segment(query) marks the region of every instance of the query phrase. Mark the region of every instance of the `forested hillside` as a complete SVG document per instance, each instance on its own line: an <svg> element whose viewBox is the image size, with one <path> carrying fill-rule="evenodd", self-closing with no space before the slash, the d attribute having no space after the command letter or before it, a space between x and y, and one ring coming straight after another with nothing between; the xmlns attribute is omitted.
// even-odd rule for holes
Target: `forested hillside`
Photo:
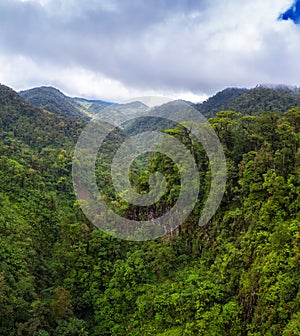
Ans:
<svg viewBox="0 0 300 336"><path fill-rule="evenodd" d="M146 242L133 242L119 240L105 234L88 222L79 207L73 191L71 173L73 149L84 123L33 107L12 90L4 86L0 86L0 299L0 336L124 336L156 335L160 336L215 335L248 336L292 336L300 334L300 108L283 93L279 100L282 107L270 103L269 108L260 102L262 91L256 96L249 92L238 94L234 99L236 106L248 106L246 111L220 111L209 120L223 144L228 168L228 178L225 196L218 211L205 227L196 226L202 202L179 228L163 238ZM169 188L159 208L152 209L154 213L171 207L176 199L178 174L166 157L152 153L150 162L146 167L142 159L133 168L131 177L138 190L144 192L148 187L148 177L151 172L158 170L168 177ZM210 172L209 164L203 148L191 137L184 127L177 125L167 131L186 145L195 156L201 175L201 196L205 196L209 190ZM99 184L104 190L109 188L108 168L100 162L97 173ZM123 216L131 216L134 209L116 199L112 199ZM121 133L111 135L119 141L124 137ZM113 151L109 141L105 152Z"/></svg>
<svg viewBox="0 0 300 336"><path fill-rule="evenodd" d="M75 98L67 96L57 89L53 87L38 87L33 89L25 90L18 93L28 102L33 105L44 109L52 112L59 115L68 116L66 117L82 120L87 120L91 118L91 116L100 112L106 107L110 105L111 103L99 100L91 100L80 98Z"/></svg>
<svg viewBox="0 0 300 336"><path fill-rule="evenodd" d="M196 108L204 115L207 117L213 117L218 111L225 110L232 110L247 115L252 115L262 111L283 112L296 106L300 106L300 92L299 88L292 89L288 87L282 86L274 87L274 88L262 86L258 86L254 88L248 89L228 88L218 93L201 104L196 104Z"/></svg>

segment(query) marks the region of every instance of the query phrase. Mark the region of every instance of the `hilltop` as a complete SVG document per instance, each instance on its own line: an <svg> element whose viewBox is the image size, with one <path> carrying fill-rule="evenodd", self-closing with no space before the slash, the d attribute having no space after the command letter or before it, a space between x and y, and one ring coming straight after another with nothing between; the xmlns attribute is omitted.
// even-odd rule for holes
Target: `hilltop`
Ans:
<svg viewBox="0 0 300 336"><path fill-rule="evenodd" d="M219 92L202 103L195 104L195 107L207 118L215 116L216 113L222 110L231 110L246 115L251 115L258 114L262 112L281 112L294 107L300 106L300 89L296 88L292 88L285 86L279 86L267 87L261 85L251 89L239 88L227 88Z"/></svg>
<svg viewBox="0 0 300 336"><path fill-rule="evenodd" d="M111 103L100 100L90 100L83 98L74 97L70 97L62 93L59 89L49 86L44 86L40 87L34 88L28 90L20 91L19 94L21 96L28 102L33 105L39 107L57 114L66 116L72 118L82 120L89 120L94 114L98 113L111 104Z"/></svg>
<svg viewBox="0 0 300 336"><path fill-rule="evenodd" d="M33 148L42 148L48 146L69 146L75 142L79 133L80 128L83 126L83 122L68 117L62 114L56 114L34 106L29 103L16 92L12 89L4 85L0 85L0 123L1 127L0 132L2 139L14 139L20 141Z"/></svg>

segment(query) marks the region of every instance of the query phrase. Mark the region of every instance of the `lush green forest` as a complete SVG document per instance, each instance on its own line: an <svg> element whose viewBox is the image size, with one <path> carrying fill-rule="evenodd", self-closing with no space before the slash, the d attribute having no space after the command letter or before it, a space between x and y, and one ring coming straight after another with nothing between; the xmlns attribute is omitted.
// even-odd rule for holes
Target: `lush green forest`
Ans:
<svg viewBox="0 0 300 336"><path fill-rule="evenodd" d="M218 112L222 110L231 110L248 115L252 115L264 111L279 112L283 112L289 109L300 105L300 92L299 88L292 88L285 86L279 86L272 88L264 86L259 86L250 89L232 88L228 88L219 92L201 104L196 104L196 108L204 115L207 117L213 117Z"/></svg>
<svg viewBox="0 0 300 336"><path fill-rule="evenodd" d="M107 235L89 223L78 206L73 190L71 172L73 149L85 122L80 121L33 107L12 90L0 85L0 202L0 335L7 336L86 336L156 335L161 336L221 335L244 336L300 336L300 107L288 100L284 91L279 101L277 93L269 94L262 104L258 97L254 102L248 101L249 112L222 110L213 115L209 121L223 143L228 169L228 181L222 204L211 221L204 228L197 225L201 202L185 222L176 230L160 239L144 242L122 241ZM166 157L155 154L146 167L142 158L132 170L132 181L141 193L148 188L147 177L151 171L158 170L169 177L169 183L175 184L179 174ZM202 176L201 195L206 195L209 189L209 165L202 147L186 131L184 127L175 124L168 132L182 141L195 156ZM173 205L177 193L170 187L168 193L154 210L158 213ZM110 189L105 164L98 167L99 185ZM136 210L120 202L119 209L125 217ZM240 92L233 100L245 105L245 93ZM119 142L123 133L113 135ZM107 142L107 153L113 150ZM112 202L119 203L112 195Z"/></svg>

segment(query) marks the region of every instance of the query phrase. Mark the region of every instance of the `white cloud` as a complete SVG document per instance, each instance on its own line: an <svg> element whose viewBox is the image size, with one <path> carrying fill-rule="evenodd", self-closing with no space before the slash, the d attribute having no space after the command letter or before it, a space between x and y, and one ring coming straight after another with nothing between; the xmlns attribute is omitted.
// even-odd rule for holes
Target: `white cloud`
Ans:
<svg viewBox="0 0 300 336"><path fill-rule="evenodd" d="M198 95L188 92L181 92L169 90L141 90L128 87L116 80L111 79L99 73L97 73L81 68L75 67L59 68L46 62L38 64L30 59L20 56L16 56L11 58L0 56L0 65L1 71L0 78L0 82L16 89L17 91L27 89L32 87L46 85L58 87L65 93L72 96L77 96L89 98L100 98L109 101L116 102L120 102L124 100L142 96L165 96L174 99L182 99L197 102L205 100L208 96L204 95ZM13 75L18 73L18 77Z"/></svg>
<svg viewBox="0 0 300 336"><path fill-rule="evenodd" d="M56 0L34 0L23 2L19 0L2 0L0 15L0 58L1 68L0 81L18 88L41 84L56 85L70 94L116 100L136 96L157 94L197 101L227 86L251 86L261 83L283 83L300 85L300 68L297 63L300 52L300 27L290 22L280 22L276 20L280 13L290 6L290 1L257 0L247 1L234 0L198 1L186 0L134 2L127 0L102 1Z"/></svg>

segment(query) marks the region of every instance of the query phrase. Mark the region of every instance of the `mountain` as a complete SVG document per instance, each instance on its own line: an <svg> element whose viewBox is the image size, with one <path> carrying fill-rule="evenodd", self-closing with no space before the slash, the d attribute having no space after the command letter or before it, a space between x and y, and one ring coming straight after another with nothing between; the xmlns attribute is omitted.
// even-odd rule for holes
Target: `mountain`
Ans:
<svg viewBox="0 0 300 336"><path fill-rule="evenodd" d="M251 89L229 88L219 92L215 95L204 102L194 106L207 118L212 117L219 111L224 110L231 110L237 112L239 112L244 115L254 115L265 111L276 112L282 112L286 110L300 105L300 89L291 88L286 86L276 86L270 87L262 86L258 86Z"/></svg>
<svg viewBox="0 0 300 336"><path fill-rule="evenodd" d="M247 89L235 88L226 88L213 96L209 98L205 101L203 103L195 104L197 109L206 117L210 117L215 115L218 112L222 110L228 110L231 103L238 97L242 95L248 91Z"/></svg>
<svg viewBox="0 0 300 336"><path fill-rule="evenodd" d="M64 115L72 118L77 119L87 120L88 118L82 107L78 103L74 101L69 97L65 96L62 92L55 88L51 87L40 87L38 88L34 88L27 90L19 92L20 96L24 98L28 102L33 105L44 109L60 115Z"/></svg>
<svg viewBox="0 0 300 336"><path fill-rule="evenodd" d="M25 145L36 148L42 148L48 146L57 146L61 145L68 146L76 140L80 129L83 125L83 121L78 121L72 118L68 118L61 114L56 114L34 106L29 103L16 92L10 88L4 85L0 85L0 111L1 139L5 139L5 141L10 138L23 142Z"/></svg>
<svg viewBox="0 0 300 336"><path fill-rule="evenodd" d="M76 97L74 98L70 98L74 103L79 105L80 107L84 109L84 113L89 115L91 116L100 113L104 109L109 106L113 104L112 103L100 100L91 100L83 98Z"/></svg>
<svg viewBox="0 0 300 336"><path fill-rule="evenodd" d="M79 120L83 120L86 121L97 115L107 121L111 120L112 122L116 121L123 120L125 116L129 116L133 117L143 112L148 109L148 106L139 101L134 101L126 103L115 104L101 100L91 100L79 97L70 97L65 95L55 87L42 87L34 88L19 92L19 95L29 103L35 106L51 112L55 114Z"/></svg>
<svg viewBox="0 0 300 336"><path fill-rule="evenodd" d="M176 120L181 120L182 117L184 117L188 120L195 120L194 115L190 115L191 112L195 112L195 109L192 103L179 100L175 100L153 107L150 111L151 116L147 116L149 108L145 109L146 116L143 116L143 109L140 110L139 118L133 120L127 123L125 128L127 133L132 135L137 134L141 132L166 130L177 126ZM199 115L199 120L202 120L201 115ZM134 112L132 115L134 116Z"/></svg>
<svg viewBox="0 0 300 336"><path fill-rule="evenodd" d="M253 115L265 111L269 111L273 112L277 111L282 112L293 107L300 106L300 89L298 88L281 85L262 85L251 89L241 88L227 88L219 92L202 103L192 105L197 109L207 118L215 116L218 111L225 110L230 110L238 112L244 115ZM56 88L43 86L19 92L20 95L28 102L35 106L43 108L56 114L65 116L80 120L88 120L95 115L117 115L134 115L146 109L146 105L138 101L124 104L114 104L100 100L93 100L77 97L68 97ZM111 105L112 109L106 109ZM191 104L189 101L185 103Z"/></svg>
<svg viewBox="0 0 300 336"><path fill-rule="evenodd" d="M27 90L21 91L19 92L20 96L24 98L28 102L35 106L40 107L47 110L57 114L66 116L72 118L82 120L86 120L90 119L93 114L97 114L107 106L111 105L111 103L98 100L90 100L82 98L75 98L66 96L62 92L57 89L53 87L48 87L44 86L42 87L34 88Z"/></svg>

